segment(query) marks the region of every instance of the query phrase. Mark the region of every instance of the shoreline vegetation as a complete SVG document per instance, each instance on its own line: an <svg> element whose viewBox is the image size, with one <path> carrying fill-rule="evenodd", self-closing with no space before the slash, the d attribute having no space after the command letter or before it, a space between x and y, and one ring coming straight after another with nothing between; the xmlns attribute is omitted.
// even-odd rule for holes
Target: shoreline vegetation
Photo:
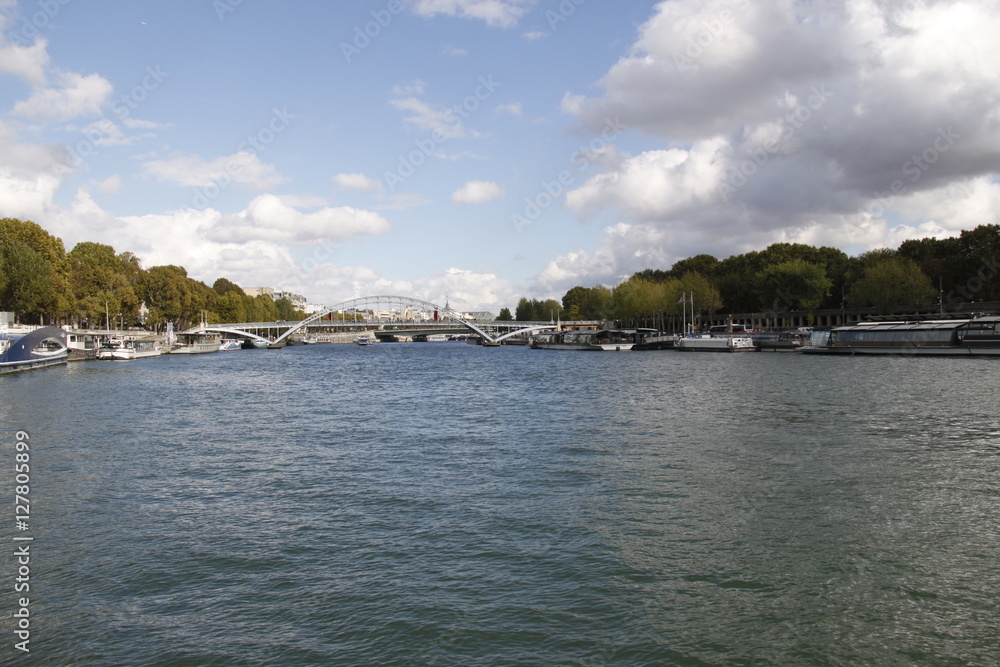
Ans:
<svg viewBox="0 0 1000 667"><path fill-rule="evenodd" d="M503 307L497 319L522 321L573 320L616 321L626 327L678 317L693 299L698 315L710 318L726 313L789 313L822 309L868 309L875 314L941 309L968 303L1000 301L1000 225L983 225L954 237L905 240L897 249L875 249L853 257L836 248L784 243L722 259L703 254L677 261L670 269L645 269L614 286L573 287L558 301L520 298L513 314ZM80 242L66 253L62 240L32 221L4 218L0 220L0 311L13 311L21 323L70 324L77 328L106 325L128 328L140 323L145 329L158 332L170 321L179 329L189 328L204 318L208 323L297 320L304 317L289 300L249 295L229 279L220 276L211 287L188 276L185 268L172 265L143 268L139 256L96 242Z"/></svg>
<svg viewBox="0 0 1000 667"><path fill-rule="evenodd" d="M681 318L684 307L690 312L692 299L699 318L718 322L727 315L764 315L771 319L790 319L783 316L811 311L862 311L879 317L898 313L968 311L969 304L1000 301L1000 225L983 225L954 237L913 239L903 242L898 249L875 249L853 257L835 248L777 242L760 251L751 251L722 260L706 253L678 261L668 270L646 268L615 286L572 287L560 301L520 299L513 317L517 321L577 320L617 321L621 326L641 326Z"/></svg>

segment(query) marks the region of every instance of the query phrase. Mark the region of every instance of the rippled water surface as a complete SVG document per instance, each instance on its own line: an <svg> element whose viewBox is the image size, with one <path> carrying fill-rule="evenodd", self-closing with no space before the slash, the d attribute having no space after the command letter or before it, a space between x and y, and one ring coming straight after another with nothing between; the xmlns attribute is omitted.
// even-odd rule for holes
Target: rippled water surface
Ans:
<svg viewBox="0 0 1000 667"><path fill-rule="evenodd" d="M0 378L4 496L13 494L13 433L24 428L32 443L32 663L52 665L484 665L995 664L1000 651L1000 366L996 360L808 357L790 354L579 353L442 344L323 346L112 362L87 362ZM17 658L9 630L0 649L0 663ZM3 579L13 580L14 565L8 554ZM15 607L11 585L2 606Z"/></svg>

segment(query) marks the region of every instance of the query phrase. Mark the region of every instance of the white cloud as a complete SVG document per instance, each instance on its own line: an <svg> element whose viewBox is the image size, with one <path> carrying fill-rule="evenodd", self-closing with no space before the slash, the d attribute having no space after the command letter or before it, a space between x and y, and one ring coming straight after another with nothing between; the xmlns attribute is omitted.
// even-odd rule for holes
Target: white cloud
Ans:
<svg viewBox="0 0 1000 667"><path fill-rule="evenodd" d="M507 28L515 26L533 3L529 0L416 0L412 8L413 12L422 16L431 17L440 14L465 18L483 20L487 25Z"/></svg>
<svg viewBox="0 0 1000 667"><path fill-rule="evenodd" d="M210 240L222 243L239 243L251 240L259 240L282 244L302 245L324 241L340 242L365 235L382 235L389 231L390 225L382 216L373 212L349 207L325 208L309 213L304 213L271 194L257 196L250 202L245 210L239 214L223 216L206 234Z"/></svg>
<svg viewBox="0 0 1000 667"><path fill-rule="evenodd" d="M336 187L343 190L370 190L381 191L383 187L382 183L361 173L351 174L342 173L333 177L333 182Z"/></svg>
<svg viewBox="0 0 1000 667"><path fill-rule="evenodd" d="M505 190L494 182L484 181L470 181L451 195L452 202L458 204L469 204L473 205L486 203L504 196Z"/></svg>
<svg viewBox="0 0 1000 667"><path fill-rule="evenodd" d="M20 139L13 123L0 120L0 210L3 216L40 220L44 220L52 205L52 201L61 184L61 175L70 171L65 165L69 161L64 148L56 145L41 145L24 143Z"/></svg>
<svg viewBox="0 0 1000 667"><path fill-rule="evenodd" d="M511 104L499 105L494 111L494 117L502 115L510 115L516 118L521 118L523 114L523 103L509 103Z"/></svg>
<svg viewBox="0 0 1000 667"><path fill-rule="evenodd" d="M162 181L170 182L189 187L203 187L222 182L229 182L251 190L265 190L287 181L285 177L278 173L273 165L262 162L256 154L248 151L243 151L207 162L199 156L176 153L165 159L149 161L143 164L144 171Z"/></svg>
<svg viewBox="0 0 1000 667"><path fill-rule="evenodd" d="M44 86L46 82L46 71L50 59L47 52L47 41L43 39L37 39L29 47L10 43L3 44L0 40L0 72L11 74L36 87Z"/></svg>
<svg viewBox="0 0 1000 667"><path fill-rule="evenodd" d="M98 186L98 191L104 194L116 194L122 189L123 182L120 176L116 175L112 175L102 181Z"/></svg>
<svg viewBox="0 0 1000 667"><path fill-rule="evenodd" d="M96 74L92 74L84 76L76 73L61 72L57 74L58 87L39 88L32 93L28 100L17 102L11 111L12 115L39 121L66 121L80 116L99 115L111 96L114 87L107 80Z"/></svg>
<svg viewBox="0 0 1000 667"><path fill-rule="evenodd" d="M410 114L404 118L405 122L416 127L421 130L434 133L445 139L449 139L479 135L474 131L468 130L453 110L439 105L432 105L414 96L397 98L390 100L390 104L397 109Z"/></svg>
<svg viewBox="0 0 1000 667"><path fill-rule="evenodd" d="M561 255L537 276L541 286L589 272L594 276L627 273L643 246L670 261L706 251L721 257L785 240L824 244L858 251L877 246L895 247L905 238L957 234L960 230L997 222L995 175L1000 164L1000 83L992 73L1000 63L1000 20L990 2L871 3L866 0L806 3L784 0L767 3L736 3L725 0L677 0L659 3L629 52L599 81L605 92L593 97L566 92L561 108L579 117L585 128L598 134L612 119L648 138L646 150L628 159L587 160L606 169L566 195L567 206L582 218L617 214L629 231L605 236L598 252Z"/></svg>

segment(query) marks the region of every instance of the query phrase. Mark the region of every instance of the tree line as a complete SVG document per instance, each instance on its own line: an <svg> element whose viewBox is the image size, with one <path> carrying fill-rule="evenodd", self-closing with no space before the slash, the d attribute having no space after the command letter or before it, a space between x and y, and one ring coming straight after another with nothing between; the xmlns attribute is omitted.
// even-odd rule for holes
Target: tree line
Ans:
<svg viewBox="0 0 1000 667"><path fill-rule="evenodd" d="M273 300L268 294L250 298L237 284L220 277L211 287L188 276L184 268L171 265L142 268L139 258L130 252L117 252L112 246L83 241L66 253L62 240L50 234L34 222L5 218L0 220L0 310L13 311L20 322L68 324L92 327L128 327L140 324L158 330L169 321L181 330L197 324L203 316L208 323L295 320L303 317L288 299ZM143 304L148 312L143 319L140 314Z"/></svg>
<svg viewBox="0 0 1000 667"><path fill-rule="evenodd" d="M907 240L896 249L881 248L852 257L836 248L777 242L764 249L720 259L706 253L678 261L669 269L648 269L638 272L616 286L573 287L558 301L520 299L514 316L517 321L578 320L615 320L624 323L652 322L668 316L679 317L692 300L697 313L711 316L717 313L782 313L814 309L871 308L882 314L982 301L1000 301L1000 225L983 225L952 238Z"/></svg>

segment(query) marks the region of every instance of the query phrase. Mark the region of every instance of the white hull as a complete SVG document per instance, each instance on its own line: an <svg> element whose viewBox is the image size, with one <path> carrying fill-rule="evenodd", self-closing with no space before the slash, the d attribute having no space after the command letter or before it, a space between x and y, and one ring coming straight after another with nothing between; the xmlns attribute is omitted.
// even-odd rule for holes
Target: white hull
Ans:
<svg viewBox="0 0 1000 667"><path fill-rule="evenodd" d="M195 343L180 346L170 350L170 354L201 354L218 352L220 346L218 342L213 343Z"/></svg>
<svg viewBox="0 0 1000 667"><path fill-rule="evenodd" d="M116 347L103 347L97 351L96 358L100 360L119 360L124 361L157 356L161 355L161 350L154 340L139 341L130 340Z"/></svg>
<svg viewBox="0 0 1000 667"><path fill-rule="evenodd" d="M161 352L158 348L155 349L138 351L130 349L116 350L112 353L112 358L116 360L132 360L136 359L160 356Z"/></svg>

